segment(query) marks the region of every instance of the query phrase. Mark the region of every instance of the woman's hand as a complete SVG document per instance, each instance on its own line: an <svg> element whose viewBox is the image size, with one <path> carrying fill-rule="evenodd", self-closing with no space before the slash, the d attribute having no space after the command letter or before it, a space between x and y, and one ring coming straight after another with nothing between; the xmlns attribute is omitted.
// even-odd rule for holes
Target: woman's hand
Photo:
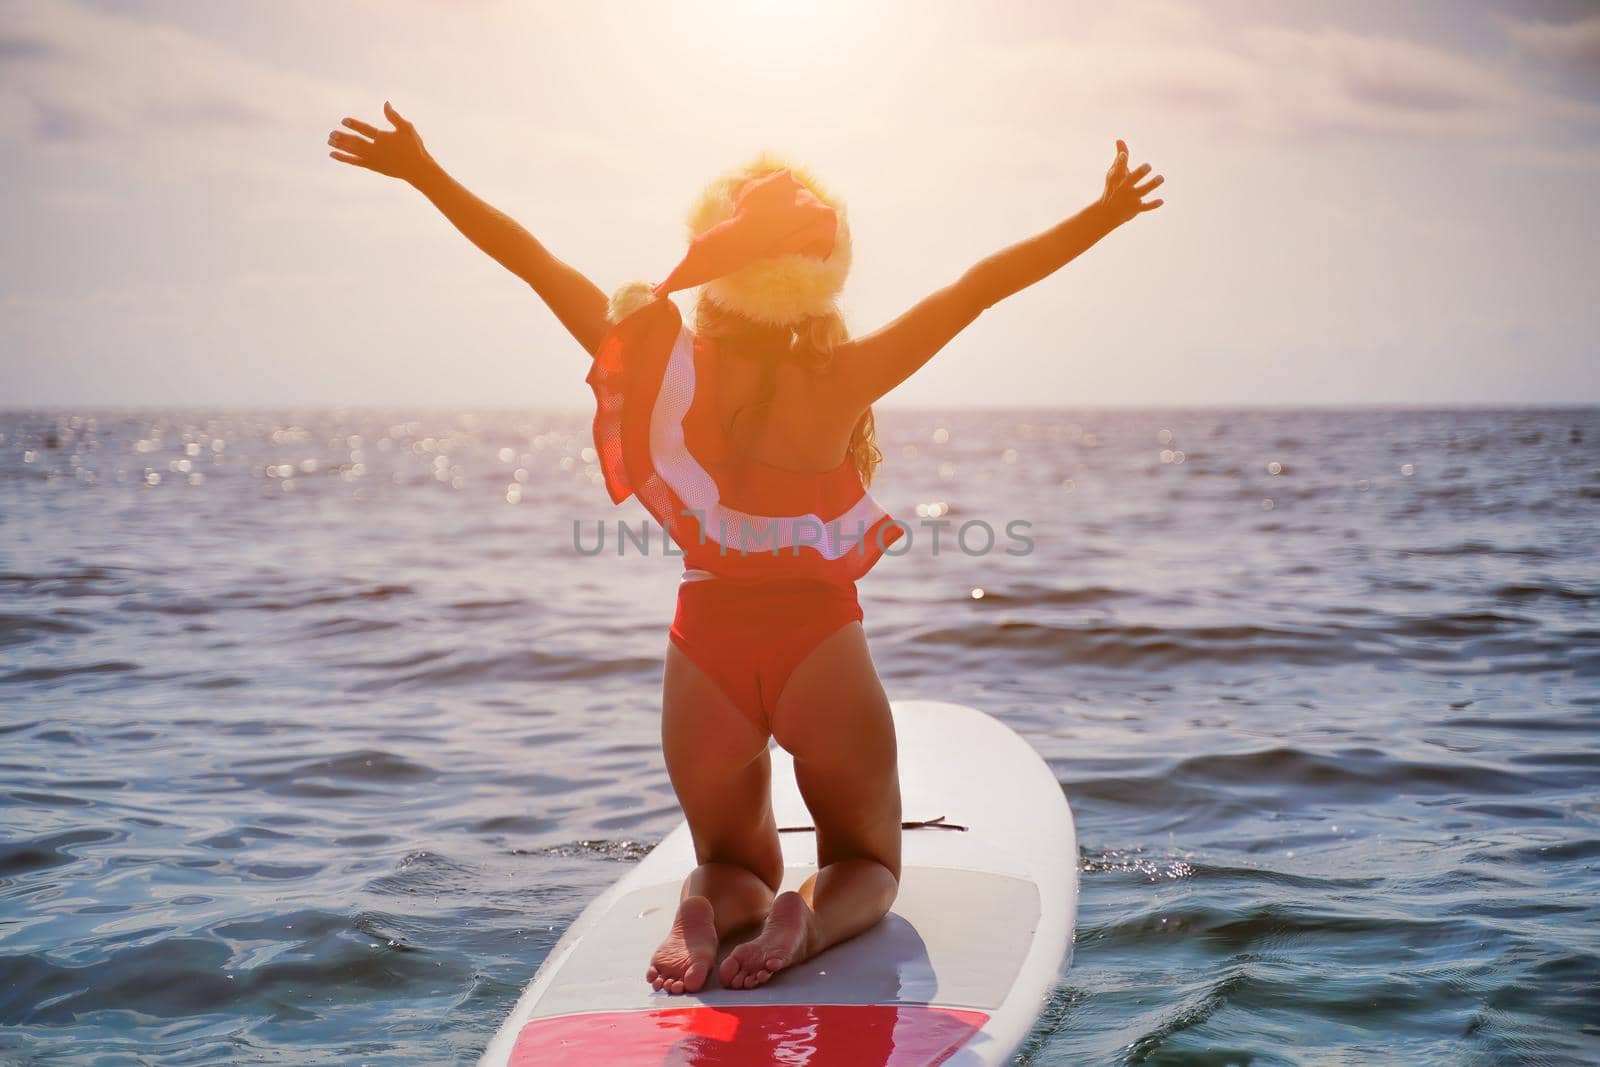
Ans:
<svg viewBox="0 0 1600 1067"><path fill-rule="evenodd" d="M415 185L434 165L413 125L385 102L383 112L396 129L388 132L352 118L344 118L341 124L352 132L337 130L329 133L328 142L335 150L328 154L337 161L403 180Z"/></svg>
<svg viewBox="0 0 1600 1067"><path fill-rule="evenodd" d="M1124 142L1119 139L1116 143L1117 153L1106 178L1104 192L1099 204L1109 219L1112 227L1126 223L1138 214L1156 209L1164 202L1160 199L1145 201L1145 197L1163 183L1164 178L1158 175L1140 184L1151 168L1148 164L1142 164L1130 173L1128 169L1128 150Z"/></svg>

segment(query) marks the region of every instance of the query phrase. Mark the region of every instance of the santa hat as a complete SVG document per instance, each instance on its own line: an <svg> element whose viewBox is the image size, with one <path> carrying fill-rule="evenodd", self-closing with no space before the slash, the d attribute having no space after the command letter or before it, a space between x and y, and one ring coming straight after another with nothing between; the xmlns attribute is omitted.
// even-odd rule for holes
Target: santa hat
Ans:
<svg viewBox="0 0 1600 1067"><path fill-rule="evenodd" d="M618 289L610 304L610 320L616 324L640 308L672 292L704 284L706 297L722 308L766 325L787 325L836 312L835 301L850 267L851 241L843 207L807 170L770 155L764 155L719 177L705 189L689 215L690 245L685 256L662 283L631 282Z"/></svg>

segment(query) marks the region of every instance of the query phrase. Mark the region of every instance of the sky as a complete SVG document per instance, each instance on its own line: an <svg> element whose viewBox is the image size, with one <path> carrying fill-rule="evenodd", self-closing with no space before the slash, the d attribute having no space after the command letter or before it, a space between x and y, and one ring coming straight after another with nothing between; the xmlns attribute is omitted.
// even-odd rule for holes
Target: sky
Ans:
<svg viewBox="0 0 1600 1067"><path fill-rule="evenodd" d="M981 3L686 2L666 4L275 0L233 3L0 1L0 406L436 406L586 408L586 357L529 288L476 251L406 185L328 160L325 135L346 115L376 122L391 99L446 168L608 291L629 280L662 278L683 252L685 210L708 178L767 147L806 163L846 200L856 256L842 306L854 333L879 327L986 255L1056 224L1096 198L1119 137L1166 178L1163 209L1141 217L1047 280L991 309L881 405L913 407L1600 403L1596 284L1600 264L1600 7L1587 3Z"/></svg>

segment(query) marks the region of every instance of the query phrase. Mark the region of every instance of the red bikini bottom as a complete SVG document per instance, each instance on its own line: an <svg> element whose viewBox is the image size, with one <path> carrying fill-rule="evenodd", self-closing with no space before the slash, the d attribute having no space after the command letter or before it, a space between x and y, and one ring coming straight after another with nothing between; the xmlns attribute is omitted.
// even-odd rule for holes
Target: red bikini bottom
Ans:
<svg viewBox="0 0 1600 1067"><path fill-rule="evenodd" d="M769 717L792 672L823 640L851 622L864 619L854 583L841 584L811 580L740 582L719 578L684 581L679 590L676 613L668 637L697 666L704 671L761 732L770 734Z"/></svg>

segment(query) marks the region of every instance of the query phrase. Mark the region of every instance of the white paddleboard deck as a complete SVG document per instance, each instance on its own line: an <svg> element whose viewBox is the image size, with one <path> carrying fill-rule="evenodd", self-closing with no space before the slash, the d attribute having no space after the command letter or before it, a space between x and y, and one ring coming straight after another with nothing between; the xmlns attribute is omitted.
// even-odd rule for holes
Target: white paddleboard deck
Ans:
<svg viewBox="0 0 1600 1067"><path fill-rule="evenodd" d="M697 995L654 992L643 977L649 958L670 927L684 876L696 865L687 825L682 823L630 872L589 905L553 949L480 1060L482 1065L585 1064L625 1065L772 1064L972 1067L1008 1063L1035 1023L1070 955L1078 892L1077 847L1071 812L1054 774L1026 741L995 718L970 708L932 701L894 702L905 820L943 819L966 828L904 830L901 888L891 912L874 928L750 990L724 990L714 975ZM779 826L810 825L786 752L773 748L773 799ZM782 834L786 889L797 888L816 867L815 835L807 831Z"/></svg>

